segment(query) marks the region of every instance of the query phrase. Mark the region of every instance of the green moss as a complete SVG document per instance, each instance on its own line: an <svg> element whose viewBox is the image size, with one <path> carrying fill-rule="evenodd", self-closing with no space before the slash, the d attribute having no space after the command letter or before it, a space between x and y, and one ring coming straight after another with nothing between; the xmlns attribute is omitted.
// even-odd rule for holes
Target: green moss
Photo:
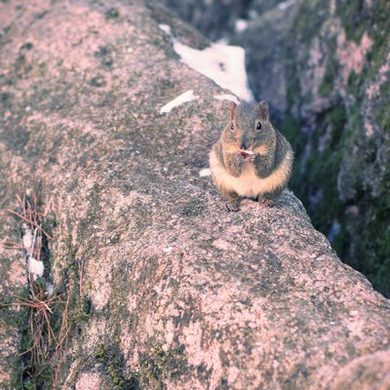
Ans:
<svg viewBox="0 0 390 390"><path fill-rule="evenodd" d="M389 207L390 201L390 174L388 173L382 185L381 192L377 198L373 199L366 192L360 192L358 200L359 204L365 204L365 209L349 223L351 231L359 239L355 241L353 256L349 259L352 266L353 266L366 275L376 289L380 291L387 296L390 297L390 227L388 221L390 211Z"/></svg>
<svg viewBox="0 0 390 390"><path fill-rule="evenodd" d="M387 35L388 33L390 24L388 16L390 12L390 3L386 0L378 0L370 7L365 5L364 0L351 1L347 1L338 1L336 12L338 16L341 20L346 32L347 39L352 40L359 44L364 33L368 31L371 36L379 34Z"/></svg>
<svg viewBox="0 0 390 390"><path fill-rule="evenodd" d="M348 92L353 96L360 98L364 93L364 80L366 75L364 73L358 74L353 70L349 73L347 85L348 89Z"/></svg>
<svg viewBox="0 0 390 390"><path fill-rule="evenodd" d="M387 135L390 130L389 83L383 83L380 91L373 100L367 101L367 87L378 80L378 72L385 62L388 51L388 33L390 29L390 1L378 0L369 8L363 1L351 2L338 0L336 11L348 38L360 46L363 34L367 34L373 43L366 56L366 63L361 72L350 71L346 94L340 94L335 88L335 80L340 79L338 62L335 49L335 38L325 37L320 27L331 18L320 2L302 1L300 5L295 25L291 29L294 39L287 54L287 112L282 129L292 144L296 155L296 160L291 184L292 188L305 204L316 228L328 234L334 220L340 224L340 231L334 238L332 244L342 259L366 275L378 290L390 296L389 237L388 222L390 201L387 196L390 178L379 173L390 163L390 147ZM306 71L313 36L321 40L321 51L326 59L326 71L319 90L320 96L328 97L333 106L322 112L308 114L301 108L313 98L310 93L303 95L300 89L299 75ZM364 125L366 113L362 108L371 110L370 117L375 133L367 138ZM346 172L345 181L338 189L339 174L342 166ZM369 176L378 171L378 177L371 182ZM301 54L296 61L296 51Z"/></svg>
<svg viewBox="0 0 390 390"><path fill-rule="evenodd" d="M321 96L327 96L331 94L331 93L334 89L335 81L338 77L339 73L339 65L336 60L335 61L332 57L328 62L326 67L325 74L319 89L319 92Z"/></svg>
<svg viewBox="0 0 390 390"><path fill-rule="evenodd" d="M80 220L77 231L78 233L78 238L80 242L85 242L86 238L91 236L91 232L94 228L94 223L99 216L101 211L100 200L100 195L102 188L98 183L95 183L91 189L88 194L88 209L85 217Z"/></svg>
<svg viewBox="0 0 390 390"><path fill-rule="evenodd" d="M334 150L334 149L339 147L342 143L342 138L347 135L345 132L345 128L347 121L347 114L344 107L340 104L340 105L334 107L330 110L329 115L329 122L332 128L332 135L330 145L330 149Z"/></svg>
<svg viewBox="0 0 390 390"><path fill-rule="evenodd" d="M300 197L311 216L314 226L321 231L327 233L331 227L334 220L339 220L343 212L343 206L339 200L337 186L337 178L343 154L343 146L345 133L346 113L344 108L341 104L333 107L318 118L317 126L307 142L310 142L312 150L310 154L303 158L303 153L302 146L298 146L297 150L299 152L294 173L292 178L291 185L295 193ZM329 131L328 141L321 151L319 146L323 135ZM301 177L302 171L305 178L303 182Z"/></svg>
<svg viewBox="0 0 390 390"><path fill-rule="evenodd" d="M19 369L14 373L13 384L13 388L29 388L38 389L50 388L54 367L51 360L55 353L57 345L53 338L58 338L62 322L62 314L66 305L60 292L56 291L49 299L47 296L48 284L51 279L50 273L52 258L49 248L47 238L42 237L40 257L44 264L45 271L43 277L40 277L30 283L29 287L25 287L21 293L19 290L15 296L19 297L26 301L29 301L29 305L23 306L19 313L9 317L14 319L7 323L17 328L20 336L19 355ZM37 211L43 211L43 201L40 194L42 190L40 186L35 186L34 191L38 196L38 201L34 203L30 197L26 197L29 203L33 204ZM47 216L41 224L45 231L52 235L52 231L56 225L55 220L53 216ZM33 305L32 300L46 301L48 307L50 307L50 315L47 311L47 318L44 317L44 312ZM20 220L15 220L15 224L20 227ZM14 303L16 299L12 297L11 301ZM35 298L32 298L33 291Z"/></svg>
<svg viewBox="0 0 390 390"><path fill-rule="evenodd" d="M130 377L126 378L124 371L125 371L125 365L123 355L120 350L116 343L110 343L109 345L99 344L95 352L95 358L102 364L105 371L111 381L111 388L114 390L121 390L125 389L130 390L135 390L140 388L139 386L138 373L131 373Z"/></svg>
<svg viewBox="0 0 390 390"><path fill-rule="evenodd" d="M329 11L329 3L319 0L305 0L300 2L300 5L297 14L293 29L293 33L296 34L297 38L301 41L305 42L305 44L309 46L310 42L317 34L319 29L323 23L325 18Z"/></svg>
<svg viewBox="0 0 390 390"><path fill-rule="evenodd" d="M115 8L109 8L105 13L105 17L108 19L117 19L121 16L120 15L119 11Z"/></svg>
<svg viewBox="0 0 390 390"><path fill-rule="evenodd" d="M125 380L122 376L118 368L115 364L110 364L107 369L107 371L109 374L115 389L123 389L125 385Z"/></svg>
<svg viewBox="0 0 390 390"><path fill-rule="evenodd" d="M337 15L341 18L343 26L346 32L346 36L348 40L352 40L360 45L364 32L374 41L372 47L366 55L368 65L362 74L362 79L374 78L383 63L388 52L388 31L390 31L390 19L387 17L390 13L390 2L386 0L377 0L371 7L365 6L363 1L340 1L337 5Z"/></svg>
<svg viewBox="0 0 390 390"><path fill-rule="evenodd" d="M103 361L104 359L105 353L105 349L104 344L99 344L95 352L95 358L99 361Z"/></svg>
<svg viewBox="0 0 390 390"><path fill-rule="evenodd" d="M367 29L367 24L370 22L367 19L367 15L364 11L364 1L358 0L354 1L341 1L337 2L337 7L336 11L338 16L341 18L344 29L345 27L346 35L348 40L353 40L357 43L359 43L363 34Z"/></svg>
<svg viewBox="0 0 390 390"><path fill-rule="evenodd" d="M387 171L381 181L377 190L377 194L373 195L369 189L361 185L353 202L361 209L359 215L346 221L352 234L355 238L352 250L346 251L346 255L351 265L366 275L376 288L387 296L390 296L390 226L388 222L390 213L390 173ZM380 89L378 97L373 106L374 116L379 127L377 135L364 143L360 161L356 162L355 168L358 173L371 169L371 172L380 171L385 166L390 164L390 140L384 135L390 132L390 112L388 98L390 94L390 87L388 83L383 83Z"/></svg>
<svg viewBox="0 0 390 390"><path fill-rule="evenodd" d="M38 72L40 78L41 76L41 78L45 76L47 72L47 64L43 62L38 65Z"/></svg>
<svg viewBox="0 0 390 390"><path fill-rule="evenodd" d="M362 175L369 166L375 164L378 147L373 139L369 143L363 136L364 129L359 100L347 113L342 105L335 106L317 119L315 130L311 137L312 151L305 162L307 169L304 182L299 175L294 175L292 181L293 190L298 194L308 209L315 227L327 234L335 219L341 224L341 230L332 243L338 254L353 267L366 275L376 288L386 295L390 297L390 269L389 265L390 251L390 230L388 222L390 198L390 178L388 173L383 179L379 195L374 197L361 183L363 179ZM345 212L346 204L340 201L337 183L341 163L345 157L348 150L353 150L357 146L362 152L353 158L352 174L356 179L356 195L348 202L358 207L359 215L348 216ZM381 104L376 111L376 116L384 131L390 131L390 111L387 104ZM326 147L320 155L320 159L314 150L318 150L319 139L326 131L327 126L331 126L331 136ZM317 204L312 205L309 198L321 190L321 197ZM303 163L301 152L297 159L297 166ZM352 75L350 83L355 85L358 81ZM383 86L381 93L385 95L387 86ZM390 154L385 161L390 161Z"/></svg>
<svg viewBox="0 0 390 390"><path fill-rule="evenodd" d="M177 378L184 375L188 372L188 364L184 352L184 346L179 345L166 351L158 344L156 344L154 340L150 340L151 345L149 348L151 352L147 354L141 354L140 359L141 369L139 373L140 375L140 381L145 388L162 389L164 388L164 379L168 378L173 381Z"/></svg>

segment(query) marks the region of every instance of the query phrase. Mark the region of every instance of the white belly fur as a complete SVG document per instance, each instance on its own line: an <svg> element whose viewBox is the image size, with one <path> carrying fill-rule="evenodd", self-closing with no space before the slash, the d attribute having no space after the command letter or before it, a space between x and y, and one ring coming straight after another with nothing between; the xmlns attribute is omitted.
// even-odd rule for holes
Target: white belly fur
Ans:
<svg viewBox="0 0 390 390"><path fill-rule="evenodd" d="M288 179L289 174L293 158L292 153L286 155L286 157L281 165L266 178L260 178L256 176L254 167L252 163L246 163L239 177L235 177L228 172L218 160L214 150L210 151L210 166L216 186L226 191L235 191L238 195L248 197L256 197L256 196L271 192L284 185Z"/></svg>

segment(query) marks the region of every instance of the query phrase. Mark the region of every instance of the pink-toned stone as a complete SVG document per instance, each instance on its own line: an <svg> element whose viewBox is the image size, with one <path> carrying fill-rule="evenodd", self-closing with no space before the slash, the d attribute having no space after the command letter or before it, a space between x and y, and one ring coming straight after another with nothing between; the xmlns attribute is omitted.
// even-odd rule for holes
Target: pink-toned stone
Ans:
<svg viewBox="0 0 390 390"><path fill-rule="evenodd" d="M85 373L81 374L75 386L75 390L100 390L101 388L102 379L100 375L97 373L92 373L94 372L90 373Z"/></svg>
<svg viewBox="0 0 390 390"><path fill-rule="evenodd" d="M372 364L379 362L374 374L386 384L387 368L378 352L389 348L390 310L389 301L373 290L366 278L340 261L323 235L314 230L300 201L286 190L273 209L245 199L240 213L229 213L209 178L198 178L199 169L205 166L209 149L226 120L226 104L213 98L223 92L213 83L182 64L172 52L172 43L157 26L162 22L170 24L176 32L196 42L197 34L155 6L145 7L142 1L123 3L113 1L109 6L92 2L54 2L42 19L35 16L47 9L48 3L39 0L28 6L16 2L2 4L2 25L13 23L0 52L0 68L6 80L0 92L12 94L0 139L1 203L7 207L15 207L14 193L18 187L31 188L36 181L42 182L45 211L57 219L51 243L54 284L61 285L65 269L78 287L72 296L79 304L71 314L78 318L64 351L65 359L60 381L66 389L114 388L114 380L150 389L328 389L332 380L365 386L371 383L365 375L356 383L354 366L372 373ZM202 98L161 117L157 109L188 88ZM28 40L34 44L22 65L17 62L19 50ZM112 64L107 66L96 53L103 45L112 56ZM91 85L90 79L101 73L106 83L101 86ZM17 23L14 8L17 4L23 7ZM11 221L9 230L0 231L12 236ZM38 66L43 60L47 74ZM359 67L357 60L346 66ZM319 59L313 52L313 64ZM78 265L81 275L73 271Z"/></svg>
<svg viewBox="0 0 390 390"><path fill-rule="evenodd" d="M373 42L366 32L363 35L361 39L360 44L356 44L355 42L347 40L346 35L344 29L341 29L337 36L337 54L339 62L342 68L341 69L342 77L346 86L348 80L349 74L353 71L357 74L361 73L365 60L366 55L372 46Z"/></svg>
<svg viewBox="0 0 390 390"><path fill-rule="evenodd" d="M348 364L339 371L329 387L330 388L336 390L352 389L367 390L386 390L390 388L390 351L379 351L369 355L365 355L354 360Z"/></svg>

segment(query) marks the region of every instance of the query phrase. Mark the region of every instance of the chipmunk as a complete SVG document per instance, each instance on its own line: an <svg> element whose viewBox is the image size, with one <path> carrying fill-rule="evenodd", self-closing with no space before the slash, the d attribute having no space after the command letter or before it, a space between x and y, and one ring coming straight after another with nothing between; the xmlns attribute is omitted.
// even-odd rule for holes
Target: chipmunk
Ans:
<svg viewBox="0 0 390 390"><path fill-rule="evenodd" d="M227 200L226 206L229 211L238 211L240 207L240 202L243 197L262 201L270 206L287 185L291 172L293 160L293 152L289 143L283 135L273 127L269 119L269 109L266 100L256 104L242 103L238 106L232 102L230 110L229 122L222 132L220 138L213 146L209 156L210 167L213 180L217 188Z"/></svg>

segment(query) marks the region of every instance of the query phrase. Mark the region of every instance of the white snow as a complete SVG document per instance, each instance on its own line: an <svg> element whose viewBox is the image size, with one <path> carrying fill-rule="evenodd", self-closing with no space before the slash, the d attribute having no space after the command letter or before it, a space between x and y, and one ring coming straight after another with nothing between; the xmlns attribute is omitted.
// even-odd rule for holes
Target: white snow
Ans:
<svg viewBox="0 0 390 390"><path fill-rule="evenodd" d="M23 226L24 234L22 238L24 248L29 254L33 245L33 235L31 229L25 224L23 224Z"/></svg>
<svg viewBox="0 0 390 390"><path fill-rule="evenodd" d="M235 31L237 32L241 32L247 29L248 25L248 21L243 19L237 19L235 23Z"/></svg>
<svg viewBox="0 0 390 390"><path fill-rule="evenodd" d="M285 1L281 3L277 6L277 8L283 11L284 10L285 10L291 6L297 1L295 0L288 0L286 1Z"/></svg>
<svg viewBox="0 0 390 390"><path fill-rule="evenodd" d="M229 45L229 39L225 37L223 37L219 39L214 43L224 45L226 45L224 46Z"/></svg>
<svg viewBox="0 0 390 390"><path fill-rule="evenodd" d="M209 168L205 168L201 170L200 169L199 176L202 177L206 177L211 176L211 169Z"/></svg>
<svg viewBox="0 0 390 390"><path fill-rule="evenodd" d="M236 96L229 94L223 94L219 95L214 95L214 98L218 100L223 100L232 101L236 103L237 105L240 104L240 103Z"/></svg>
<svg viewBox="0 0 390 390"><path fill-rule="evenodd" d="M54 293L54 287L52 283L47 282L46 285L46 293L49 297L50 296Z"/></svg>
<svg viewBox="0 0 390 390"><path fill-rule="evenodd" d="M42 277L44 272L44 266L42 261L39 261L34 258L34 257L29 255L27 261L28 259L28 269L29 273L33 275L34 280L36 280L37 277Z"/></svg>
<svg viewBox="0 0 390 390"><path fill-rule="evenodd" d="M171 29L169 25L163 24L159 24L159 26L160 30L161 30L167 34L171 36L172 35L171 33Z"/></svg>
<svg viewBox="0 0 390 390"><path fill-rule="evenodd" d="M174 50L181 56L181 61L193 69L209 78L221 87L229 90L243 100L252 101L253 97L251 92L248 87L246 70L245 69L245 51L242 47L236 46L231 46L221 42L212 44L203 50L198 50L185 45L179 42L173 37L169 26L160 24L158 27L172 38ZM241 22L241 27L244 25Z"/></svg>
<svg viewBox="0 0 390 390"><path fill-rule="evenodd" d="M217 84L223 88L227 89L234 93L241 99L248 101L253 99L251 91L247 88L247 77L245 69L245 52L243 48L236 46L230 46L219 43L215 43L203 50L194 49L178 42L174 42L174 49L181 57L182 62L186 64L193 69L213 80Z"/></svg>
<svg viewBox="0 0 390 390"><path fill-rule="evenodd" d="M193 90L189 90L182 94L177 97L165 105L160 109L160 114L169 113L173 108L181 105L187 102L189 102L193 100L198 99L198 96L194 95L194 94Z"/></svg>

